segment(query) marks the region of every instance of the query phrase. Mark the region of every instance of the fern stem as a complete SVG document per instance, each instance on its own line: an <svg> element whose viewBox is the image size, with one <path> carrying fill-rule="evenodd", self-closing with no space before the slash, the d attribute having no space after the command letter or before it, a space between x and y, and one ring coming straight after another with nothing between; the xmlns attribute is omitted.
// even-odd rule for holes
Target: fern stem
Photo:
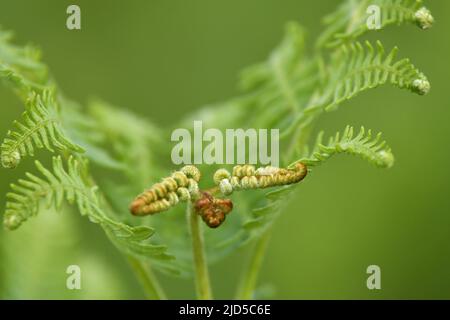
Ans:
<svg viewBox="0 0 450 320"><path fill-rule="evenodd" d="M146 298L150 300L167 300L167 297L158 280L156 276L153 272L149 264L143 262L132 256L128 256L128 260L136 275L139 280L145 292Z"/></svg>
<svg viewBox="0 0 450 320"><path fill-rule="evenodd" d="M197 296L199 300L212 300L212 295L208 269L204 247L204 242L203 235L201 229L200 221L199 217L193 209L191 204L187 204L187 217L192 244L193 256L195 272L195 282L196 286Z"/></svg>
<svg viewBox="0 0 450 320"><path fill-rule="evenodd" d="M255 245L252 251L250 258L247 263L242 274L240 284L237 291L236 295L236 299L241 300L249 300L254 299L254 294L257 283L258 277L270 238L270 228L257 240Z"/></svg>

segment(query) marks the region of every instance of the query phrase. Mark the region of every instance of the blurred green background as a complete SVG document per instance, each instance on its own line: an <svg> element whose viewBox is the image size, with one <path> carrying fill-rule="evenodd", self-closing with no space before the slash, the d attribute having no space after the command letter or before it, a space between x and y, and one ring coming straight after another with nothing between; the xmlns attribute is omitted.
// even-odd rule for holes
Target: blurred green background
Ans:
<svg viewBox="0 0 450 320"><path fill-rule="evenodd" d="M408 56L431 80L432 92L424 98L388 87L363 94L343 106L339 112L326 114L317 127L332 133L348 124L372 128L383 132L396 156L396 164L391 170L378 170L357 159L341 156L315 170L299 189L298 198L276 224L260 278L262 297L296 299L450 298L450 108L448 92L450 45L450 1L436 0L426 2L438 22L430 31L422 32L413 26L405 26L369 36L382 39L387 47L399 45L401 57ZM2 0L0 4L0 25L16 32L16 42L23 44L31 42L40 46L55 77L68 96L82 102L94 95L134 111L162 125L168 124L207 103L223 100L236 94L236 77L243 67L262 60L281 39L284 22L298 20L308 29L311 41L320 31L320 18L335 9L339 1L262 0L174 0L130 1ZM0 295L4 298L143 298L143 293L125 261L109 243L101 230L76 214L71 216L48 213L31 220L16 232L0 231ZM211 268L216 298L231 298L245 252L239 252ZM0 87L0 131L3 136L24 108L6 88ZM192 280L162 277L171 298L194 298ZM66 267L71 264L81 265L83 279L81 291L69 291L65 289ZM66 6L73 3L80 5L82 12L82 31L70 31L65 28ZM0 170L0 196L3 207L8 185L32 165L28 159L17 171ZM382 273L382 290L368 291L366 268L372 264L380 265Z"/></svg>

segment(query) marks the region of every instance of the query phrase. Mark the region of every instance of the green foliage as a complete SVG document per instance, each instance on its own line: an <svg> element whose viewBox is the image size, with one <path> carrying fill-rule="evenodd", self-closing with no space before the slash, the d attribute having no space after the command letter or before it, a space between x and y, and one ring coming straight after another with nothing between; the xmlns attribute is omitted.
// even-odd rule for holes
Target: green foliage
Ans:
<svg viewBox="0 0 450 320"><path fill-rule="evenodd" d="M91 117L95 120L95 124L99 131L104 134L102 139L104 144L112 146L113 154L122 167L129 180L139 186L139 189L144 189L153 181L159 178L165 171L159 169L158 154L163 146L161 139L162 131L156 125L145 119L137 116L130 112L122 108L115 107L103 101L96 100L90 103L88 110ZM118 123L123 124L118 127Z"/></svg>
<svg viewBox="0 0 450 320"><path fill-rule="evenodd" d="M420 11L423 1L421 0L345 0L336 11L324 18L324 23L326 27L324 31L317 41L317 47L323 47L332 48L351 41L370 31L371 31L367 25L368 14L367 9L371 6L377 6L380 8L381 20L380 28L383 29L388 26L397 24L410 23L418 25L421 29L428 29L433 24L433 19L431 15L425 17L425 12Z"/></svg>
<svg viewBox="0 0 450 320"><path fill-rule="evenodd" d="M61 98L56 92L55 86L50 80L47 68L40 60L40 52L32 46L19 47L12 44L12 33L0 30L0 78L10 86L25 103L25 111L22 115L21 121L14 121L14 129L9 131L0 148L1 152L1 163L4 168L15 168L24 156L34 156L35 149L45 148L53 153L55 149L70 152L84 152L83 148L73 143L66 135L61 121L60 110Z"/></svg>
<svg viewBox="0 0 450 320"><path fill-rule="evenodd" d="M329 66L327 66L327 79L324 87L313 105L308 107L307 113L323 107L327 110L334 109L342 102L349 99L366 90L375 88L388 82L396 87L408 89L421 95L427 94L430 89L430 85L426 77L410 63L409 59L395 60L398 49L394 48L389 54L385 55L385 50L381 42L377 42L376 50L369 41L365 43L366 50L358 41L342 48L335 53Z"/></svg>
<svg viewBox="0 0 450 320"><path fill-rule="evenodd" d="M11 86L24 100L30 90L34 90L40 92L49 81L47 68L40 60L41 55L39 50L30 45L22 47L17 46L11 43L13 36L13 32L5 31L0 28L0 79Z"/></svg>
<svg viewBox="0 0 450 320"><path fill-rule="evenodd" d="M91 222L101 225L113 242L124 251L130 254L146 258L152 258L164 261L173 258L166 253L166 246L153 245L146 242L154 233L154 229L144 226L132 227L116 220L106 213L108 209L102 201L96 186L85 178L87 167L72 157L68 160L67 169L65 168L61 157L54 157L52 171L47 169L38 161L34 162L42 177L27 173L27 179L20 179L17 184L11 184L12 192L7 194L8 200L4 217L4 224L9 230L17 229L23 222L40 212L43 201L47 209L60 210L65 199L70 204L75 204L81 214L88 217Z"/></svg>
<svg viewBox="0 0 450 320"><path fill-rule="evenodd" d="M36 55L10 44L10 35L0 31L0 77L7 81L23 97L30 97L22 122L15 122L16 130L9 133L2 146L2 164L7 167L15 167L23 156L33 156L35 148L56 149L69 157L66 170L61 157L53 157L53 169L46 169L39 161L35 164L43 178L28 173L26 178L11 186L4 221L7 228L14 229L42 210L42 201L55 210L60 208L64 199L75 204L79 212L103 228L111 240L123 253L150 260L159 270L180 271L191 271L190 243L183 207L178 206L169 212L139 220L128 215L128 205L136 194L174 169L168 162L170 151L165 140L171 135L162 128L127 111L96 100L86 109L60 95L53 94L46 70ZM285 38L266 61L244 71L241 78L242 95L225 102L206 107L185 120L190 124L192 119L203 120L206 126L223 129L233 127L282 128L281 163L287 164L299 161L313 167L340 152L355 155L379 167L388 168L394 164L392 153L378 135L374 137L363 129L356 135L350 126L323 143L323 132L318 136L312 154L305 157L301 154L310 139L313 126L324 110L329 110L365 91L387 83L420 94L427 94L431 86L427 79L408 59L396 60L397 48L386 54L380 41L375 47L367 41L364 46L355 40L368 31L365 10L369 4L379 5L385 18L381 27L408 22L417 23L424 29L433 23L428 11L420 8L421 1L386 0L345 1L336 13L326 19L326 29L319 39L315 50L308 52L303 29L296 22L287 25ZM267 231L289 201L297 185L273 189L268 192L258 190L233 195L234 209L224 225L217 230L206 230L205 235L209 261L216 261L237 248L259 239ZM217 168L213 166L205 166L200 169L206 180L212 181L212 174ZM97 179L97 169L105 170L109 179ZM85 165L89 159L92 167ZM167 246L173 255L167 254Z"/></svg>
<svg viewBox="0 0 450 320"><path fill-rule="evenodd" d="M374 137L373 137L370 129L367 133L363 126L355 137L354 132L354 128L348 125L342 133L338 132L333 136L329 138L327 143L323 142L324 131L320 132L311 155L305 158L300 159L299 162L303 163L310 167L319 165L333 156L337 154L344 153L357 156L380 168L389 168L393 166L394 162L394 157L389 147L387 146L385 141L381 141L381 133L379 133Z"/></svg>
<svg viewBox="0 0 450 320"><path fill-rule="evenodd" d="M261 124L262 127L283 127L292 121L292 116L297 115L308 101L308 97L318 84L319 80L316 61L306 56L305 51L305 31L298 23L292 22L286 25L284 38L280 45L271 53L267 61L248 68L241 74L240 83L241 89L247 94L245 103L251 106L255 124ZM267 112L270 108L271 112Z"/></svg>
<svg viewBox="0 0 450 320"><path fill-rule="evenodd" d="M38 95L33 92L28 101L26 109L22 116L22 122L16 121L13 123L17 131L9 131L5 139L0 148L1 152L1 162L3 167L10 168L15 168L23 157L28 156L34 156L35 148L45 148L54 153L54 147L62 151L83 152L82 148L69 141L64 134L58 114L58 107L54 98L54 92L46 90L42 95Z"/></svg>

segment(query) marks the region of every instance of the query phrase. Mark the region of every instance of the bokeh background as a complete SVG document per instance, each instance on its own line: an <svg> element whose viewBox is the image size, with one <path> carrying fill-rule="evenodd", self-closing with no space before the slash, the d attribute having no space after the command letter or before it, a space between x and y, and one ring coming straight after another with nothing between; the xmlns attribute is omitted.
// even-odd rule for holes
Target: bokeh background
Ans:
<svg viewBox="0 0 450 320"><path fill-rule="evenodd" d="M362 94L335 112L324 115L318 126L331 133L349 124L357 126L363 125L383 132L396 156L396 164L391 170L378 170L357 159L344 156L336 158L314 172L304 183L296 201L277 222L260 277L261 297L292 299L343 299L354 298L449 299L450 294L450 111L448 82L450 70L450 1L435 0L426 2L438 22L431 30L423 32L413 26L395 27L370 37L382 39L387 47L400 46L400 56L408 56L431 79L432 91L427 97L421 97L389 87ZM16 32L16 42L23 44L31 42L40 46L55 77L68 96L84 103L93 95L127 108L162 125L168 124L207 103L223 100L236 94L236 79L241 68L264 59L281 38L284 24L291 20L298 20L307 28L311 40L320 32L320 18L335 8L339 1L262 0L136 0L130 1L2 0L0 4L0 25ZM42 214L14 232L0 231L0 298L143 298L143 293L125 261L109 243L101 230L77 215ZM211 270L216 298L230 298L245 255L244 250L213 266ZM5 88L0 87L0 131L3 136L23 110L18 100ZM162 277L171 298L194 298L192 280ZM8 185L32 165L28 159L17 171L0 170L0 202L3 208ZM81 291L69 291L65 289L66 267L71 264L81 265L83 279ZM70 31L65 28L66 6L73 3L80 5L82 12L82 31ZM366 286L366 267L372 264L380 265L382 273L382 290L369 291Z"/></svg>

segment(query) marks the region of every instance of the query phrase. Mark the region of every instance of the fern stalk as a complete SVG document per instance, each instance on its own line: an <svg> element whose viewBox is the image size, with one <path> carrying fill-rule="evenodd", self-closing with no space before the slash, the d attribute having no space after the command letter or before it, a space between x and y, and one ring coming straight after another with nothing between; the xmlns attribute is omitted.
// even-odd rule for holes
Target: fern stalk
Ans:
<svg viewBox="0 0 450 320"><path fill-rule="evenodd" d="M204 246L204 242L203 235L201 229L200 220L198 214L193 210L192 205L188 204L186 209L187 213L187 217L189 228L192 244L193 256L195 272L195 282L198 300L212 300L212 292L210 283L209 274L205 251Z"/></svg>
<svg viewBox="0 0 450 320"><path fill-rule="evenodd" d="M128 261L136 276L139 280L143 288L146 295L147 299L167 300L167 297L159 282L156 277L151 268L149 264L147 264L136 258L132 256L128 256Z"/></svg>
<svg viewBox="0 0 450 320"><path fill-rule="evenodd" d="M239 287L236 295L236 299L241 300L246 300L255 299L254 295L257 283L258 278L270 238L271 231L269 228L261 237L255 244L255 245L249 260L244 268L244 270L242 273Z"/></svg>
<svg viewBox="0 0 450 320"><path fill-rule="evenodd" d="M69 156L65 167L60 156L53 157L53 168L46 169L40 162L35 162L40 176L30 174L11 186L12 192L8 193L4 225L10 229L16 229L29 218L39 214L45 202L49 208L60 209L64 200L77 206L80 213L101 226L111 240L128 259L149 298L165 299L165 296L147 262L151 260L153 267L163 271L178 272L187 265L184 254L190 241L174 241L176 231L185 229L183 215L178 215L171 219L152 220L161 236L152 241L156 230L145 223L135 226L126 224L121 214L129 200L129 195L142 188L162 174L165 168L156 161L166 150L160 129L129 114L104 105L94 104L87 115L75 104L53 90L54 83L36 54L25 48L20 49L9 42L10 34L0 31L0 78L15 90L21 99L28 102L22 120L14 122L14 129L10 130L0 148L0 162L5 167L14 169L25 156L34 156L37 148ZM382 43L358 42L358 38L370 31L366 23L365 9L370 3L380 6L384 17L382 27L395 24L412 23L423 29L430 28L434 20L420 0L346 0L342 6L325 20L326 29L319 38L313 56L304 51L304 31L297 23L288 24L285 39L267 61L249 69L242 76L242 96L221 104L194 118L207 120L210 127L226 128L232 126L263 128L283 128L280 137L284 143L282 164L294 166L298 163L310 167L319 165L338 154L344 153L357 156L378 167L387 168L393 166L394 156L379 135L373 136L362 128L357 135L351 126L324 142L320 133L310 155L305 151L314 122L326 111L334 110L344 102L368 90L388 84L422 95L429 93L431 83L408 59L396 60L397 47L386 53ZM237 293L238 298L253 299L258 276L267 247L272 224L284 209L295 186L286 186L265 194L251 195L237 207L233 216L242 215L241 230L227 230L235 236L223 246L242 246L253 242L254 246ZM193 257L197 295L199 299L212 299L212 295L199 214L188 204L187 218ZM107 183L97 186L95 176L88 166L88 159L97 165L116 171L128 181L122 188L108 187ZM220 236L208 234L207 245L214 246ZM165 238L175 254L169 254L159 240ZM211 251L210 260L216 260L226 254ZM171 194L170 209L179 201L177 194ZM231 206L222 200L221 211L225 207L231 210ZM230 190L229 185L223 183L224 194ZM165 195L166 190L159 185L158 191ZM165 180L167 187L173 186L170 180ZM257 203L257 207L247 210Z"/></svg>

